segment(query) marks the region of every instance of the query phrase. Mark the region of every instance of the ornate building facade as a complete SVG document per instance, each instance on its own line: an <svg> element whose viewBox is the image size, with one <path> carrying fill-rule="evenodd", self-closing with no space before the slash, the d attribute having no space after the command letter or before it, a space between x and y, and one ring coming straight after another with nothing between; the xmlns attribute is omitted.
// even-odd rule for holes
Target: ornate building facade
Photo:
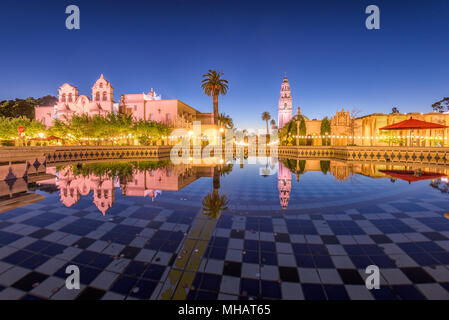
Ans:
<svg viewBox="0 0 449 320"><path fill-rule="evenodd" d="M55 106L36 106L35 111L35 118L47 126L52 126L56 118L64 121L69 120L75 115L79 115L86 114L90 116L99 115L104 116L110 113L115 112L132 115L135 120L144 120L161 122L171 127L180 128L189 128L195 120L201 121L203 125L213 125L213 113L202 113L179 100L175 99L164 100L152 90L147 94L143 93L137 94L121 94L120 103L114 102L114 93L113 88L110 82L106 80L102 74L92 87L91 92L91 97L84 95L80 95L78 89L73 85L66 83L61 86L58 91L58 100Z"/></svg>
<svg viewBox="0 0 449 320"><path fill-rule="evenodd" d="M331 131L329 136L330 145L337 146L355 145L360 146L403 146L412 144L414 146L421 147L449 145L449 129L417 130L408 130L386 131L380 130L380 128L412 118L415 119L449 126L449 114L445 113L431 113L383 114L379 113L358 117L352 117L349 111L342 109L329 119ZM322 120L305 120L306 126L306 136L300 138L306 140L308 145L317 146L321 146L324 136L321 135L321 124ZM410 143L410 136L414 137Z"/></svg>

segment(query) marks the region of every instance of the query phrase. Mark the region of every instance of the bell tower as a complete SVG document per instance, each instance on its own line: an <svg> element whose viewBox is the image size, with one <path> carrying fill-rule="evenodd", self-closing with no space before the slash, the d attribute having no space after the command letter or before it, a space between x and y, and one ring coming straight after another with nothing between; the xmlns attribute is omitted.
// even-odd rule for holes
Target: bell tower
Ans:
<svg viewBox="0 0 449 320"><path fill-rule="evenodd" d="M281 128L292 119L292 99L291 95L290 86L287 77L285 76L281 85L280 97L278 107L278 121L279 129Z"/></svg>

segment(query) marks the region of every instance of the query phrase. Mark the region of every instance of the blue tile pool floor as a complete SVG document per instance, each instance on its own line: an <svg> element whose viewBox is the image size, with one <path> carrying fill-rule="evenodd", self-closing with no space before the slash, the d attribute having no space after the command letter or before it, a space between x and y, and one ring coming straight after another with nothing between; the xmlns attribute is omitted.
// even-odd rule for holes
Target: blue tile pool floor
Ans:
<svg viewBox="0 0 449 320"><path fill-rule="evenodd" d="M356 175L349 181L337 182L332 175L319 172L304 172L297 183L293 174L287 209L281 210L277 176L259 177L255 166L242 169L235 165L230 174L221 178L220 194L227 194L229 205L215 220L201 214L201 201L212 188L212 177L202 177L178 191L164 191L153 200L147 197L124 196L119 187L114 190L114 203L104 216L92 201L92 194L80 197L74 205L67 207L60 202L60 194L35 191L45 196L44 200L0 214L0 299L182 299L338 299L449 299L449 220L444 217L449 208L449 195L429 187L429 180L410 184ZM365 267L377 264L381 273L380 290L368 290L365 285ZM81 290L68 290L65 286L67 264L80 266Z"/></svg>

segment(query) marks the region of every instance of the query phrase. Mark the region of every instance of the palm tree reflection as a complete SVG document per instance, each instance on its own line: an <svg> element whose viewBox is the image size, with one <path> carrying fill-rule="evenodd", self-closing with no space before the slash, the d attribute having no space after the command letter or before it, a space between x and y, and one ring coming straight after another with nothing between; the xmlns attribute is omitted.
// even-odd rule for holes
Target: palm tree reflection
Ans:
<svg viewBox="0 0 449 320"><path fill-rule="evenodd" d="M204 198L202 204L202 213L207 216L211 219L216 219L220 216L221 212L228 209L228 204L227 195L219 195L220 183L220 177L229 174L232 170L232 164L222 166L217 166L214 168L213 181L213 189L212 193L208 193Z"/></svg>

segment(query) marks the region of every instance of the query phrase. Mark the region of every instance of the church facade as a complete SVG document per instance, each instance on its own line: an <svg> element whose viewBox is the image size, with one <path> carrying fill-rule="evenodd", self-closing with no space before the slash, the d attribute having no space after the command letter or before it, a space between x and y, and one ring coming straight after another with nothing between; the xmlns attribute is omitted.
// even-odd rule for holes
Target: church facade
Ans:
<svg viewBox="0 0 449 320"><path fill-rule="evenodd" d="M89 116L99 115L104 116L110 113L116 113L129 114L136 120L143 120L160 122L175 128L187 128L191 127L193 121L198 120L204 125L213 125L213 113L201 113L192 107L177 99L172 99L164 100L152 90L146 94L145 93L133 94L122 94L119 103L114 101L114 91L110 82L101 74L100 78L95 82L91 89L91 96L80 94L78 89L73 85L66 83L61 86L58 91L58 99L56 105L52 106L35 106L35 119L41 122L47 126L53 126L55 119L68 121L75 115L80 115L85 114Z"/></svg>

